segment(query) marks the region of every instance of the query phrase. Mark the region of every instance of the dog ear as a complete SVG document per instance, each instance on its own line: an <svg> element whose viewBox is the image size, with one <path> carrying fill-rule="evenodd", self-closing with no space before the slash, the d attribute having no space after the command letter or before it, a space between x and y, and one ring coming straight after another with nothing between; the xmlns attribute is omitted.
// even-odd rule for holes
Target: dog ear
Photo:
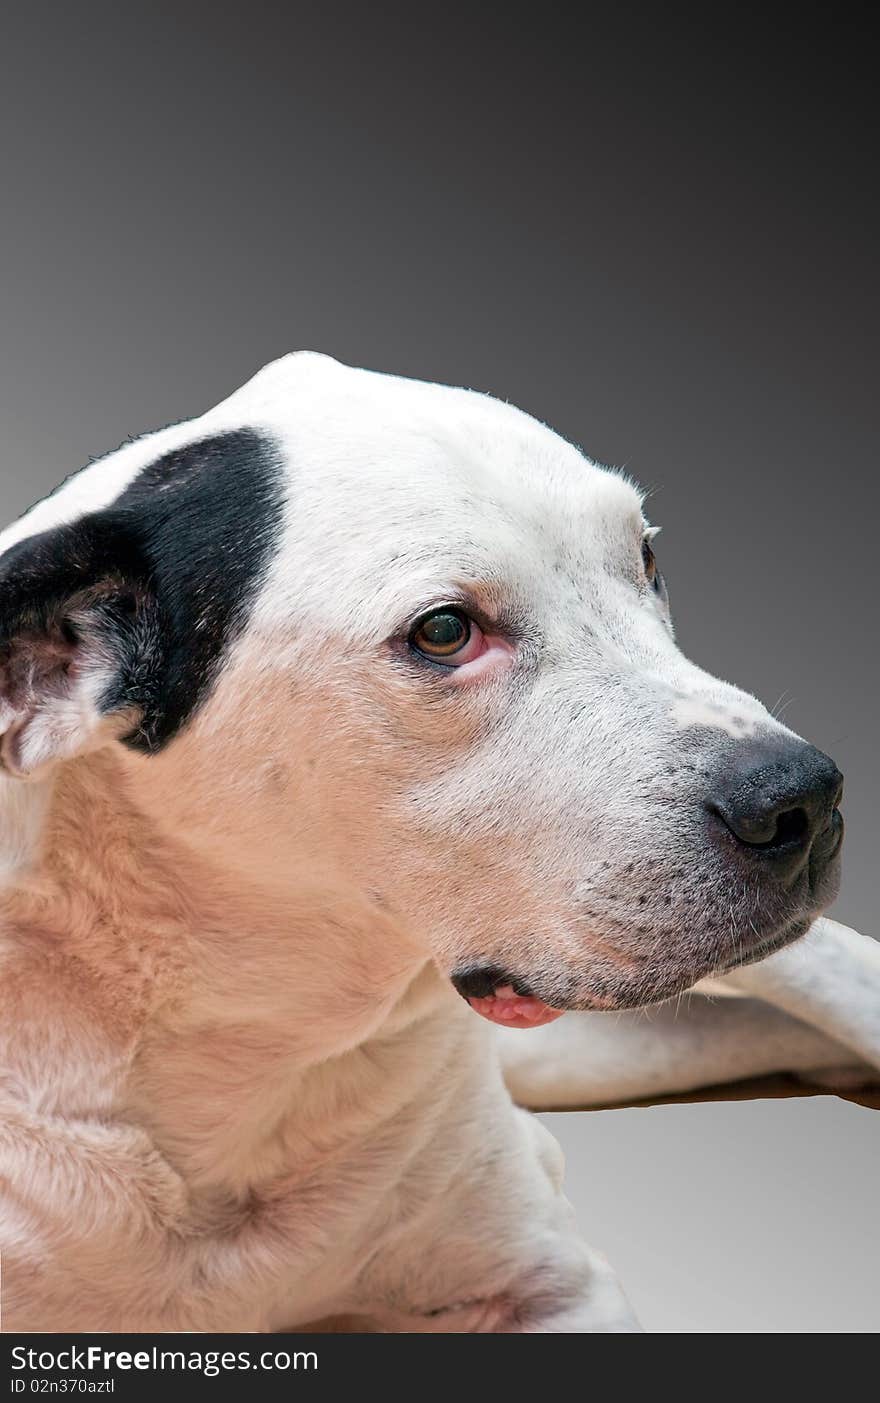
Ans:
<svg viewBox="0 0 880 1403"><path fill-rule="evenodd" d="M0 759L8 772L25 778L54 762L82 754L114 737L147 754L154 754L177 735L209 695L229 648L246 624L250 605L264 578L284 516L284 468L275 440L252 428L241 428L185 443L145 465L110 505L21 541L0 554Z"/></svg>
<svg viewBox="0 0 880 1403"><path fill-rule="evenodd" d="M20 779L38 775L56 762L76 757L136 730L149 704L150 681L159 633L158 611L145 561L120 527L98 517L58 528L22 541L0 557L0 762L7 773Z"/></svg>

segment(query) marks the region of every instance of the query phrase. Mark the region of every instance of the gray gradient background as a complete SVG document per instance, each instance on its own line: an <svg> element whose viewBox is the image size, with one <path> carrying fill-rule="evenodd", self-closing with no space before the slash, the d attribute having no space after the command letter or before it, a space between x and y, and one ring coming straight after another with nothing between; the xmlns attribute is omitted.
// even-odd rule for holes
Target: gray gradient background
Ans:
<svg viewBox="0 0 880 1403"><path fill-rule="evenodd" d="M786 707L785 720L834 755L847 775L845 880L838 915L875 932L877 747L876 204L863 35L845 19L834 31L744 32L718 11L675 32L633 9L566 27L548 11L520 32L451 8L415 20L390 6L241 6L33 6L4 16L0 74L0 516L9 519L94 453L214 403L266 361L296 346L322 349L352 363L490 390L539 415L600 459L623 464L656 491L651 504L683 648L705 666ZM661 1331L874 1331L879 1327L877 1176L880 1117L830 1097L548 1117L569 1153L569 1187L586 1231L614 1260L647 1327Z"/></svg>

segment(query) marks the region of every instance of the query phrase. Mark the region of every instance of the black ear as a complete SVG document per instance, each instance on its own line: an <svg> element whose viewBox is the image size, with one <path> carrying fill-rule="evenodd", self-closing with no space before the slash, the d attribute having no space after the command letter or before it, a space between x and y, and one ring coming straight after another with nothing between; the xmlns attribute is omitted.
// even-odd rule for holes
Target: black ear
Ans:
<svg viewBox="0 0 880 1403"><path fill-rule="evenodd" d="M6 771L24 778L61 759L81 754L115 737L146 751L157 750L177 733L207 694L229 644L243 626L278 533L282 507L281 471L275 445L254 431L242 429L186 445L146 466L111 506L17 543L0 556L0 752Z"/></svg>
<svg viewBox="0 0 880 1403"><path fill-rule="evenodd" d="M135 733L148 709L161 636L159 609L146 565L134 543L99 515L20 542L0 559L0 756L7 772L23 778L57 761L87 752L114 734Z"/></svg>

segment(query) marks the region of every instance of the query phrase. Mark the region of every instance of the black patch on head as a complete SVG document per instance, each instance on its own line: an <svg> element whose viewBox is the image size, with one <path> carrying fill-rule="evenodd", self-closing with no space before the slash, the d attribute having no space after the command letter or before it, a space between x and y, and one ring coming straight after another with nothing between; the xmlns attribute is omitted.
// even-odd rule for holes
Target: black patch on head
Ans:
<svg viewBox="0 0 880 1403"><path fill-rule="evenodd" d="M84 617L114 658L114 681L101 703L106 712L136 707L143 719L127 743L148 752L157 750L179 731L207 695L225 653L245 624L251 604L264 577L281 522L283 498L280 455L273 441L248 427L185 444L144 468L109 507L20 542L0 557L0 653L10 651L21 634L62 634L73 644Z"/></svg>

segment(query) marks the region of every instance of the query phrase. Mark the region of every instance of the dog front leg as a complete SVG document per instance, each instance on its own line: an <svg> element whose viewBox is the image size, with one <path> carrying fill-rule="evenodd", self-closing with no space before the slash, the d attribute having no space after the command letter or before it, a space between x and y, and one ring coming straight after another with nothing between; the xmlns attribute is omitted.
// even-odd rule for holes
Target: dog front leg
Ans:
<svg viewBox="0 0 880 1403"><path fill-rule="evenodd" d="M460 1100L461 1119L433 1143L428 1163L415 1162L410 1171L423 1186L418 1195L419 1211L407 1221L406 1229L373 1255L356 1288L351 1311L372 1331L409 1333L636 1333L641 1330L618 1280L605 1258L581 1237L571 1205L562 1192L564 1158L557 1140L540 1120L513 1105L501 1086L491 1090L484 1085L474 1101ZM424 1175L433 1179L436 1191L424 1194ZM406 1184L399 1191L406 1202Z"/></svg>
<svg viewBox="0 0 880 1403"><path fill-rule="evenodd" d="M789 1014L847 1048L859 1060L880 1071L880 943L826 917L816 920L802 939L759 962L737 968L717 980L706 981L696 987L709 991L729 989L761 1000Z"/></svg>
<svg viewBox="0 0 880 1403"><path fill-rule="evenodd" d="M870 1068L853 1052L819 1030L758 999L749 997L710 998L687 994L682 1000L647 1009L621 1013L571 1013L551 1025L527 1032L500 1029L498 1034L505 1079L515 1101L536 1111L608 1105L693 1092L706 1087L780 1073L797 1073L814 1080L816 1075L850 1065L863 1078L870 1078Z"/></svg>

